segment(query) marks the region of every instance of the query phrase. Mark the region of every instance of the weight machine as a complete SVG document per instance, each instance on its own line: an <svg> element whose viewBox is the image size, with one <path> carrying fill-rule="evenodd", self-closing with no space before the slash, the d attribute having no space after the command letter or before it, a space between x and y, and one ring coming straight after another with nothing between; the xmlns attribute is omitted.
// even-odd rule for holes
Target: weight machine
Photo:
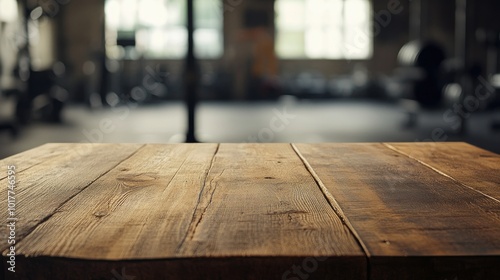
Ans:
<svg viewBox="0 0 500 280"><path fill-rule="evenodd" d="M10 95L6 85L9 81L9 65L12 64L8 61L8 52L11 46L10 34L8 30L12 28L17 20L17 4L15 0L0 0L0 6L2 7L0 11L0 101L5 103L1 104L7 108L8 104L7 100ZM13 117L5 119L0 121L0 130L9 132L15 136L18 131L18 127Z"/></svg>
<svg viewBox="0 0 500 280"><path fill-rule="evenodd" d="M398 72L397 76L406 90L403 96L402 103L409 115L408 125L413 127L416 123L416 115L421 108L438 108L445 105L461 104L474 89L475 82L480 73L479 67L472 67L467 59L468 19L468 13L469 5L467 0L456 0L455 11L455 42L454 57L447 58L443 47L436 43L425 39L426 25L429 21L427 17L428 8L426 0L413 0L410 7L410 37L411 41L403 46L398 56L398 60L401 67ZM458 114L459 122L456 126L459 133L464 133L466 119L463 114Z"/></svg>
<svg viewBox="0 0 500 280"><path fill-rule="evenodd" d="M42 68L34 68L33 50L37 50L33 46L32 37L37 37L39 30L39 23L43 20L47 25L53 23L51 19L47 16L41 6L34 5L28 0L17 1L17 7L20 12L17 16L21 18L18 21L18 31L15 38L11 38L11 42L15 45L17 49L12 51L11 56L15 57L16 61L14 69L10 69L14 73L3 73L13 77L17 81L9 88L3 88L3 90L16 99L15 112L16 123L21 124L25 124L34 119L52 122L59 122L64 104L68 97L68 92L66 88L64 76L66 71L65 65L57 61L44 61L50 63ZM46 59L45 55L41 54L39 58ZM44 36L39 36L39 40L45 40Z"/></svg>

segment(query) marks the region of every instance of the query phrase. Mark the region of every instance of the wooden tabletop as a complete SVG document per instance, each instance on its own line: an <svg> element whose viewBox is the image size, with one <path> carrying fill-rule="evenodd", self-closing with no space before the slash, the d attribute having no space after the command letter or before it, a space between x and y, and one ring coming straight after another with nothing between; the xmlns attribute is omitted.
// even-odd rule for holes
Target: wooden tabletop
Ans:
<svg viewBox="0 0 500 280"><path fill-rule="evenodd" d="M450 279L500 279L500 156L464 143L390 143L346 144L48 144L1 161L1 218L7 225L0 228L2 258L6 279L350 279Z"/></svg>

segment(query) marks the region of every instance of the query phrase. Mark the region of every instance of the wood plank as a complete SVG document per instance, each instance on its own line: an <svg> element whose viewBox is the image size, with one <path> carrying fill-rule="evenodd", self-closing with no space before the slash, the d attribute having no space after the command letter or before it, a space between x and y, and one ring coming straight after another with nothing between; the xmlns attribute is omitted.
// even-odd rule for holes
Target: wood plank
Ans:
<svg viewBox="0 0 500 280"><path fill-rule="evenodd" d="M366 258L353 235L333 210L303 164L289 144L222 144L218 147L212 144L183 145L148 145L95 182L68 202L49 219L40 225L19 244L18 253L26 257L27 265L47 256L111 261L118 266L134 260L156 259L168 267L162 271L171 271L170 278L209 279L277 279L296 279L295 267L312 279L366 279ZM135 269L142 279L158 279L158 275L142 278L149 261L140 263ZM196 269L178 270L176 265L182 261ZM72 267L59 267L60 271L71 271ZM240 267L249 274L242 274L236 267ZM206 272L197 271L199 264ZM110 273L107 265L102 273ZM252 266L260 263L260 267Z"/></svg>
<svg viewBox="0 0 500 280"><path fill-rule="evenodd" d="M450 177L459 182L484 194L492 197L500 201L500 155L487 151L465 143L437 143L428 142L424 143L391 143L386 145L391 148L409 157L420 161L431 168Z"/></svg>
<svg viewBox="0 0 500 280"><path fill-rule="evenodd" d="M261 279L304 279L310 277L316 279L366 279L366 261L364 253L352 234L325 199L321 191L312 177L289 144L221 144L208 177L203 192L204 199L200 201L192 224L180 252L185 256L209 257L250 256L273 257L266 260L273 262L280 257L329 257L325 260L318 261L317 269L304 274L304 258L293 266L298 268L302 262L302 275L289 269L288 273L279 267L269 271L269 276ZM337 273L327 273L331 269Z"/></svg>
<svg viewBox="0 0 500 280"><path fill-rule="evenodd" d="M113 260L128 259L149 259L175 256L178 247L189 225L214 154L218 144L180 145L159 145L148 144L131 157L121 163L68 202L48 220L39 226L19 244L19 253L28 256L47 256ZM55 234L61 238L57 240L51 238Z"/></svg>
<svg viewBox="0 0 500 280"><path fill-rule="evenodd" d="M455 279L445 268L434 264L443 257L454 257L469 265L455 266L459 273L470 274L479 256L488 257L494 262L500 263L500 203L430 169L419 162L390 149L381 144L297 144L296 148L315 172L319 180L336 200L366 247L369 255L370 279L421 279L422 271L433 276L425 279ZM477 272L500 277L500 267L484 262ZM394 277L388 277L388 266L405 274ZM399 257L397 263L384 262L389 261L391 257ZM413 261L413 259L421 257L429 263ZM403 258L409 255L413 258Z"/></svg>
<svg viewBox="0 0 500 280"><path fill-rule="evenodd" d="M0 167L5 168L9 165L15 165L18 173L28 169L36 165L42 164L48 161L53 160L59 157L64 156L76 146L72 145L62 145L53 143L49 143L23 152L0 160ZM0 172L0 180L7 177L7 172Z"/></svg>
<svg viewBox="0 0 500 280"><path fill-rule="evenodd" d="M186 256L239 256L243 255L260 256L363 256L363 252L350 232L325 199L323 194L290 145L286 144L222 144L209 174L194 220L181 251Z"/></svg>
<svg viewBox="0 0 500 280"><path fill-rule="evenodd" d="M34 165L27 169L23 169L24 158L29 162L35 162L28 159L40 156L41 152L36 149L23 154L18 160L14 160L19 170L16 174L16 184L15 193L16 207L15 212L18 219L16 226L16 238L18 242L34 228L52 215L69 199L79 193L95 180L126 158L133 154L141 145L129 144L125 145L119 144L55 144L43 146L41 151L54 150L64 152L52 158L45 157L43 163ZM0 205L7 205L7 179L0 180L0 192L6 195L0 196ZM7 240L8 232L7 227L3 225L0 229L0 236L3 240ZM0 211L0 217L1 221L7 221L7 211ZM2 242L0 248L4 253L9 244ZM8 158L5 163L11 164Z"/></svg>

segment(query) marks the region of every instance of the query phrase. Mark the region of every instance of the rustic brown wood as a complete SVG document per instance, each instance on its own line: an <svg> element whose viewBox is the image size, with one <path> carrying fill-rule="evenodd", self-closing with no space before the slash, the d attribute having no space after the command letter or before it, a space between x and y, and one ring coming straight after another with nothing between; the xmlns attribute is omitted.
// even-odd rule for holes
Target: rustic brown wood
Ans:
<svg viewBox="0 0 500 280"><path fill-rule="evenodd" d="M194 145L148 145L113 169L70 200L51 217L20 242L17 253L26 257L25 264L33 265L35 258L47 256L86 259L124 261L160 259L172 274L161 274L163 269L144 274L149 264L141 262L132 266L142 279L158 279L159 275L180 279L202 279L223 277L229 279L296 279L295 266L312 279L332 278L337 279L366 279L366 258L356 240L327 202L318 186L289 144L266 145L250 144L198 144ZM179 259L200 259L199 265L207 272L178 270ZM104 264L104 273L109 274L109 266ZM249 258L247 263L242 257Z"/></svg>
<svg viewBox="0 0 500 280"><path fill-rule="evenodd" d="M500 201L500 156L496 154L465 143L439 143L428 142L424 143L394 143L386 144L388 147L419 161L433 169L454 180Z"/></svg>
<svg viewBox="0 0 500 280"><path fill-rule="evenodd" d="M69 201L54 214L51 219L40 225L19 243L18 253L29 256L40 256L38 255L110 260L173 257L189 225L214 154L217 148L217 144L201 144L199 145L146 145L133 156L122 162L93 183L80 194ZM60 237L59 241L52 238L53 233Z"/></svg>
<svg viewBox="0 0 500 280"><path fill-rule="evenodd" d="M201 200L197 208L193 225L189 230L185 243L181 251L188 256L236 256L240 255L265 256L364 256L352 234L327 203L322 193L311 176L293 150L288 144L222 144L206 181Z"/></svg>
<svg viewBox="0 0 500 280"><path fill-rule="evenodd" d="M441 279L500 279L500 203L496 192L500 186L498 175L500 156L460 143L429 144L375 143L371 144L85 144L50 144L0 161L5 166L14 164L18 165L16 248L16 273L5 273L7 279L184 279ZM6 272L7 244L2 241L2 264ZM4 173L0 189L5 194L7 183ZM0 234L4 241L7 236L6 227L1 227ZM0 196L0 205L6 205L6 196ZM0 218L6 220L6 213L1 211Z"/></svg>
<svg viewBox="0 0 500 280"><path fill-rule="evenodd" d="M334 198L368 250L371 279L422 279L422 274L428 275L424 279L453 279L462 275L475 275L473 279L499 279L497 278L481 278L481 275L500 277L500 267L490 265L495 262L500 264L500 202L471 189L441 173L430 169L418 161L403 155L381 144L297 144L296 148L316 175L317 179L328 192L327 197ZM455 261L443 268L435 263L442 257L456 257ZM491 262L480 263L479 267L471 265L477 262L478 256L490 257ZM447 271L452 263L457 270ZM390 262L391 257L396 257L397 262ZM467 161L468 157L462 157L460 161ZM471 176L477 176L471 171Z"/></svg>
<svg viewBox="0 0 500 280"><path fill-rule="evenodd" d="M59 157L64 157L66 153L74 149L75 145L63 145L52 143L40 146L12 156L5 159L0 160L0 166L5 167L5 169L7 165L17 165L17 173L28 169L32 167L49 161L54 160ZM0 180L7 177L7 172L2 172L0 175Z"/></svg>
<svg viewBox="0 0 500 280"><path fill-rule="evenodd" d="M3 160L3 173L7 174L7 165L15 164L17 168L15 193L16 205L16 216L19 220L16 225L16 236L18 240L22 238L38 225L53 215L68 200L86 188L94 181L120 162L133 154L141 146L133 144L61 144L41 146L42 153L36 149L29 152L20 157L16 156ZM7 221L7 177L0 181L1 197L0 195L0 205L4 207L0 213L1 221ZM3 240L7 240L7 227L3 225L0 229L0 236ZM5 242L1 242L0 248L3 252L10 245ZM43 155L43 151L57 155L51 158ZM24 167L25 162L30 168ZM42 162L33 159L38 158Z"/></svg>

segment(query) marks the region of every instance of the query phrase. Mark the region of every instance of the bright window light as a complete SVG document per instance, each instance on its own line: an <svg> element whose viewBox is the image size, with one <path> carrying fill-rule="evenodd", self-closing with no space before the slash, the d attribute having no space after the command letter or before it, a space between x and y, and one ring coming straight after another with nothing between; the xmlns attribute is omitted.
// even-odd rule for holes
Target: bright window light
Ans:
<svg viewBox="0 0 500 280"><path fill-rule="evenodd" d="M106 37L108 51L116 51L116 41L120 38L120 34L126 34L134 36L136 41L136 50L146 58L163 59L180 59L185 56L187 49L186 0L106 0L105 12L106 16ZM223 52L223 36L222 32L223 26L222 6L219 0L194 0L195 14L195 29L194 38L196 47L195 54L200 58L219 58Z"/></svg>
<svg viewBox="0 0 500 280"><path fill-rule="evenodd" d="M366 59L371 58L373 39L371 20L371 2L367 0L276 0L275 4L276 20L276 53L280 58L291 59Z"/></svg>
<svg viewBox="0 0 500 280"><path fill-rule="evenodd" d="M15 0L0 0L0 8L1 6L0 13L0 22L11 22L16 20L18 15L18 8L17 1Z"/></svg>

